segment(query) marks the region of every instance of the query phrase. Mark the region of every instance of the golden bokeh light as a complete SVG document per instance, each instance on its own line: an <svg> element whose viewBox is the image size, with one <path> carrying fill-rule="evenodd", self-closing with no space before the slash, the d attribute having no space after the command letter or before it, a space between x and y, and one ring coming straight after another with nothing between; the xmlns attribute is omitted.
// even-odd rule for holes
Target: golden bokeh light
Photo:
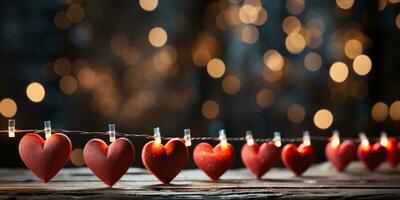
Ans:
<svg viewBox="0 0 400 200"><path fill-rule="evenodd" d="M370 71L372 67L372 62L370 58L366 55L359 55L354 59L353 64L353 69L357 74L362 76L367 75Z"/></svg>
<svg viewBox="0 0 400 200"><path fill-rule="evenodd" d="M239 91L241 86L241 82L239 78L237 76L233 75L229 75L225 77L222 83L222 87L224 92L227 94L231 95L235 94Z"/></svg>
<svg viewBox="0 0 400 200"><path fill-rule="evenodd" d="M148 38L150 43L155 47L161 47L166 44L167 40L167 33L163 28L159 27L154 27L149 33Z"/></svg>
<svg viewBox="0 0 400 200"><path fill-rule="evenodd" d="M220 110L219 105L216 101L212 100L207 100L209 101L204 102L201 109L202 113L203 116L208 119L215 119L219 114Z"/></svg>
<svg viewBox="0 0 400 200"><path fill-rule="evenodd" d="M217 58L214 58L209 61L207 65L207 71L210 76L214 78L219 78L223 76L225 72L225 65L223 61Z"/></svg>
<svg viewBox="0 0 400 200"><path fill-rule="evenodd" d="M4 98L0 103L0 112L4 117L9 118L14 117L17 111L17 105L15 101L14 100L9 98Z"/></svg>
<svg viewBox="0 0 400 200"><path fill-rule="evenodd" d="M83 150L79 148L74 149L71 153L71 155L70 160L73 165L78 166L84 166L85 164L85 162L83 156Z"/></svg>
<svg viewBox="0 0 400 200"><path fill-rule="evenodd" d="M285 18L282 24L282 27L285 33L287 34L296 33L300 31L301 29L301 23L298 18L293 16L290 16Z"/></svg>
<svg viewBox="0 0 400 200"><path fill-rule="evenodd" d="M313 120L315 125L316 126L321 129L326 129L330 127L332 125L333 121L333 116L331 112L329 110L325 109L320 109L322 110L317 111L314 116Z"/></svg>
<svg viewBox="0 0 400 200"><path fill-rule="evenodd" d="M305 111L304 107L298 104L294 104L290 106L287 111L287 116L290 121L294 123L299 123L304 120L305 116Z"/></svg>
<svg viewBox="0 0 400 200"><path fill-rule="evenodd" d="M305 4L304 0L287 0L286 5L286 7L289 13L293 15L298 15L302 13L304 9L305 5Z"/></svg>
<svg viewBox="0 0 400 200"><path fill-rule="evenodd" d="M344 82L347 79L349 72L348 68L346 64L342 62L335 62L331 67L329 73L332 80L338 83Z"/></svg>
<svg viewBox="0 0 400 200"><path fill-rule="evenodd" d="M400 29L400 13L399 13L396 18L395 23L398 29Z"/></svg>
<svg viewBox="0 0 400 200"><path fill-rule="evenodd" d="M353 5L354 4L354 0L336 0L336 3L339 8L343 9L347 10L345 9L350 9Z"/></svg>
<svg viewBox="0 0 400 200"><path fill-rule="evenodd" d="M255 6L250 4L244 4L239 10L239 15L238 15L241 22L245 24L250 24L256 22L257 18L258 18L258 14L260 10L260 7Z"/></svg>
<svg viewBox="0 0 400 200"><path fill-rule="evenodd" d="M389 110L390 117L395 121L400 121L400 101L396 101L392 103Z"/></svg>
<svg viewBox="0 0 400 200"><path fill-rule="evenodd" d="M198 49L193 53L193 57L192 58L194 63L198 66L206 66L209 61L210 61L211 57L211 55L209 51L205 49Z"/></svg>
<svg viewBox="0 0 400 200"><path fill-rule="evenodd" d="M359 40L355 39L350 39L345 43L344 52L345 50L345 55L350 58L353 59L357 56L361 54L362 54L363 50L363 46L361 42Z"/></svg>
<svg viewBox="0 0 400 200"><path fill-rule="evenodd" d="M270 70L274 71L278 71L282 69L284 65L284 60L281 54L277 51L273 49L266 51L263 57L263 59L265 66L269 68Z"/></svg>
<svg viewBox="0 0 400 200"><path fill-rule="evenodd" d="M379 122L383 122L388 116L388 111L389 113L388 107L385 103L381 102L377 102L372 108L371 112L371 116L374 121Z"/></svg>
<svg viewBox="0 0 400 200"><path fill-rule="evenodd" d="M131 47L127 47L122 50L121 55L123 60L127 65L132 66L136 65L139 61L141 56L140 50L137 48L130 46Z"/></svg>
<svg viewBox="0 0 400 200"><path fill-rule="evenodd" d="M287 49L290 53L297 54L301 52L302 52L305 47L306 43L305 39L301 34L297 33L291 33L286 37L285 44L285 45Z"/></svg>
<svg viewBox="0 0 400 200"><path fill-rule="evenodd" d="M268 89L263 89L259 91L256 96L256 102L259 107L263 108L267 108L271 106L273 104L275 97L272 91Z"/></svg>
<svg viewBox="0 0 400 200"><path fill-rule="evenodd" d="M146 11L153 11L157 8L158 4L158 0L139 0L139 4L142 9Z"/></svg>
<svg viewBox="0 0 400 200"><path fill-rule="evenodd" d="M78 84L77 80L72 76L68 75L67 76L63 76L60 81L59 84L60 89L63 93L68 94L72 94L77 90Z"/></svg>
<svg viewBox="0 0 400 200"><path fill-rule="evenodd" d="M69 18L71 22L77 23L82 22L85 16L85 12L81 5L77 4L73 4L68 8L67 12L68 18Z"/></svg>
<svg viewBox="0 0 400 200"><path fill-rule="evenodd" d="M56 59L54 63L54 70L57 74L61 76L69 74L71 70L71 62L67 59L63 57L59 57L61 58Z"/></svg>
<svg viewBox="0 0 400 200"><path fill-rule="evenodd" d="M38 82L34 82L29 84L26 90L26 94L30 101L35 102L35 103L40 102L44 99L45 95L45 90L43 86L39 83Z"/></svg>
<svg viewBox="0 0 400 200"><path fill-rule="evenodd" d="M320 55L318 53L314 52L311 52L307 54L304 59L304 64L307 69L311 71L315 71L319 70L322 64L322 60Z"/></svg>
<svg viewBox="0 0 400 200"><path fill-rule="evenodd" d="M94 71L91 68L85 67L81 69L80 69L77 76L79 83L80 84L82 88L87 89L92 89L95 87L96 81L96 75Z"/></svg>
<svg viewBox="0 0 400 200"><path fill-rule="evenodd" d="M259 37L259 33L258 29L254 26L250 25L246 25L246 26L240 28L240 37L241 41L248 44L252 44L256 43Z"/></svg>
<svg viewBox="0 0 400 200"><path fill-rule="evenodd" d="M260 26L264 24L267 20L268 19L268 15L267 11L263 8L262 7L258 13L258 14L257 18L255 22L252 23L255 25Z"/></svg>

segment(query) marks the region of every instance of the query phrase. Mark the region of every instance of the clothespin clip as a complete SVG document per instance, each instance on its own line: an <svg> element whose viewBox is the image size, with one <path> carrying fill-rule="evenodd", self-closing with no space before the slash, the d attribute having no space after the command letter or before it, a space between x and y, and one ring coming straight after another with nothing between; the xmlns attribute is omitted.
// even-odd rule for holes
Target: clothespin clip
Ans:
<svg viewBox="0 0 400 200"><path fill-rule="evenodd" d="M281 133L277 131L276 132L275 130L274 135L273 141L276 147L281 147L282 144L281 139Z"/></svg>
<svg viewBox="0 0 400 200"><path fill-rule="evenodd" d="M191 146L191 136L190 129L184 129L184 138L185 146Z"/></svg>
<svg viewBox="0 0 400 200"><path fill-rule="evenodd" d="M254 144L254 139L253 138L252 131L249 130L245 132L246 136L247 145L250 146Z"/></svg>
<svg viewBox="0 0 400 200"><path fill-rule="evenodd" d="M13 119L9 119L8 122L8 136L11 137L15 137L15 120Z"/></svg>
<svg viewBox="0 0 400 200"><path fill-rule="evenodd" d="M45 136L46 140L50 138L52 130L51 125L51 121L44 121L44 128Z"/></svg>
<svg viewBox="0 0 400 200"><path fill-rule="evenodd" d="M115 141L116 137L115 124L109 124L109 132L108 130L109 135L109 139L111 143Z"/></svg>
<svg viewBox="0 0 400 200"><path fill-rule="evenodd" d="M153 134L155 142L159 144L161 144L161 138L160 129L161 128L158 127L154 128L154 136Z"/></svg>
<svg viewBox="0 0 400 200"><path fill-rule="evenodd" d="M303 134L303 145L305 146L309 146L311 145L310 132L308 131L304 131Z"/></svg>

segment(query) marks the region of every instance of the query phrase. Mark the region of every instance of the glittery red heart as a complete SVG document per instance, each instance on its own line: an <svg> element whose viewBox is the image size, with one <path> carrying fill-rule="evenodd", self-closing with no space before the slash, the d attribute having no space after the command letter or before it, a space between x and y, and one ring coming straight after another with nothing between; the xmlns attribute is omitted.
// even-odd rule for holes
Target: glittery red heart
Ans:
<svg viewBox="0 0 400 200"><path fill-rule="evenodd" d="M379 143L375 143L374 145L369 144L368 146L364 146L361 144L359 145L357 154L360 161L361 160L362 161L368 170L373 171L386 159L386 151L384 147Z"/></svg>
<svg viewBox="0 0 400 200"><path fill-rule="evenodd" d="M243 162L249 171L253 173L258 179L262 177L265 173L271 169L271 167L275 165L279 157L279 149L273 144L275 143L270 142L266 143L266 142L260 146L257 144L250 145L244 144L241 151L241 157Z"/></svg>
<svg viewBox="0 0 400 200"><path fill-rule="evenodd" d="M159 180L163 183L166 184L170 183L179 173L185 166L188 158L188 151L186 146L181 140L177 139L170 139L165 146L154 141L150 141L143 147L142 154L142 161L145 167Z"/></svg>
<svg viewBox="0 0 400 200"><path fill-rule="evenodd" d="M337 146L332 145L332 141L326 145L325 152L326 157L340 173L342 171L348 166L348 164L355 159L356 155L356 147L354 143L350 140L346 140L339 145Z"/></svg>
<svg viewBox="0 0 400 200"><path fill-rule="evenodd" d="M311 166L314 161L314 156L315 158L313 147L309 145L307 146L306 146L302 144L297 147L296 145L292 144L289 144L285 145L282 151L281 157L283 162L285 166L293 172L296 176L300 176L303 173Z"/></svg>
<svg viewBox="0 0 400 200"><path fill-rule="evenodd" d="M63 134L56 133L51 135L49 139L45 140L37 134L26 134L21 140L18 147L20 156L25 165L39 178L45 183L49 181L64 167L68 160L70 156L72 147L71 142L67 136Z"/></svg>
<svg viewBox="0 0 400 200"><path fill-rule="evenodd" d="M194 148L193 154L193 158L196 165L208 176L214 181L218 181L219 177L223 175L231 166L233 163L234 155L234 151L233 147L229 144L224 145L218 144L214 148L209 144L204 142L199 144Z"/></svg>
<svg viewBox="0 0 400 200"><path fill-rule="evenodd" d="M108 146L103 140L97 139L92 139L85 145L83 154L85 162L89 168L99 179L110 187L112 187L126 172L132 164L135 158L135 148L129 139L125 138L118 138Z"/></svg>

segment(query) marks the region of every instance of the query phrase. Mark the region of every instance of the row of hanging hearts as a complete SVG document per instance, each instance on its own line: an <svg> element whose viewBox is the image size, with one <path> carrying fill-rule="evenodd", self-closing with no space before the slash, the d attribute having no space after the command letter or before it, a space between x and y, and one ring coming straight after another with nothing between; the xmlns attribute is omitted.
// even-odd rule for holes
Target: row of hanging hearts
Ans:
<svg viewBox="0 0 400 200"><path fill-rule="evenodd" d="M45 140L37 134L26 134L19 143L19 154L26 166L45 183L49 181L64 167L70 156L72 147L70 139L65 134L55 133ZM86 164L97 177L106 184L111 187L123 176L132 164L135 158L135 147L128 138L118 138L108 146L102 139L92 139L85 145L83 153ZM343 171L346 167L357 156L363 162L368 170L374 171L386 158L395 169L400 157L400 144L393 138L389 138L388 143L385 147L378 143L365 145L361 143L357 149L355 144L352 140L347 140L339 144L328 143L326 147L326 156L338 171ZM188 150L183 141L176 139L171 139L164 145L154 141L148 142L143 148L141 157L144 165L159 181L166 184L171 182L185 166L188 159ZM234 149L229 143L219 144L214 147L204 142L197 145L193 151L193 158L195 163L207 176L216 181L231 167L234 157ZM245 144L241 151L241 157L245 165L257 178L261 178L279 160L280 149L271 142L266 142L260 145L256 143L252 145ZM282 163L298 177L314 162L314 150L312 146L303 144L298 146L291 144L285 145L281 153Z"/></svg>

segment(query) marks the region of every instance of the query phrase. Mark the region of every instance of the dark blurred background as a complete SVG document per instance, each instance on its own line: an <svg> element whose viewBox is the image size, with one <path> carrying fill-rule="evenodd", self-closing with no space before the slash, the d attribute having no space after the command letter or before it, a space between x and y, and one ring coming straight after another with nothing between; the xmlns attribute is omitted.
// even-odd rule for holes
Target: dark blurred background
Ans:
<svg viewBox="0 0 400 200"><path fill-rule="evenodd" d="M118 131L132 133L152 134L153 127L160 126L163 136L183 136L183 128L190 128L193 136L218 136L218 129L225 128L228 137L243 137L245 130L252 130L255 137L273 137L273 131L281 131L284 137L301 137L302 131L309 130L311 135L329 137L334 129L340 130L342 136L357 137L358 131L364 131L371 137L379 136L380 131L387 131L390 136L400 135L400 0L338 0L334 1L304 0L263 1L257 0L183 1L159 0L60 0L20 1L2 0L0 7L0 129L7 130L7 120L15 118L17 129L43 129L43 120L52 120L52 128L95 131L107 131L109 123L115 123ZM1 167L23 167L17 152L18 141L23 135L11 139L5 134L0 137ZM95 136L70 135L73 145L72 161L67 166L83 165L81 153L86 142ZM138 151L135 165L141 166L139 153L146 139L132 139ZM236 154L240 154L241 143L235 142ZM324 142L315 142L316 147L322 152ZM235 167L243 165L237 155ZM191 158L188 167L194 167ZM323 154L319 153L319 160L323 160Z"/></svg>

